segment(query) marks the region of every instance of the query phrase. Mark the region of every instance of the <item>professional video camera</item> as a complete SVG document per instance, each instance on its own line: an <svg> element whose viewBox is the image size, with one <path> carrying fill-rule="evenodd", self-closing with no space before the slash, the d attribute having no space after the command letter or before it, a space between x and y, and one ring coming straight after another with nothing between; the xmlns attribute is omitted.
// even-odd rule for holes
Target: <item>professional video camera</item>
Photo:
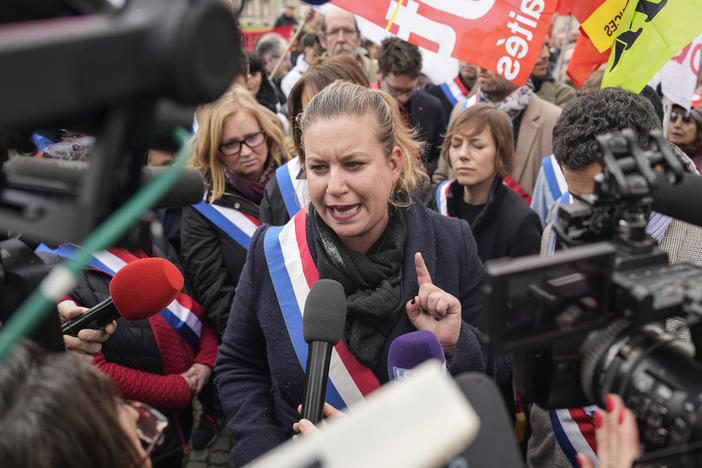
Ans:
<svg viewBox="0 0 702 468"><path fill-rule="evenodd" d="M604 406L606 393L619 393L635 414L641 428L641 439L649 449L680 445L702 438L702 365L696 361L693 344L679 340L664 330L675 325L697 338L702 308L702 269L691 264L669 264L667 255L646 232L649 222L666 227L670 219L652 211L653 196L659 186L670 186L683 179L683 167L659 132L653 132L649 148L640 148L631 129L599 137L599 159L604 171L596 177L594 195L576 196L576 203L561 205L555 227L562 250L551 256L487 262L484 289L484 342L490 354L513 353L515 362L514 379L516 388L532 401L547 409L569 408L595 404Z"/></svg>

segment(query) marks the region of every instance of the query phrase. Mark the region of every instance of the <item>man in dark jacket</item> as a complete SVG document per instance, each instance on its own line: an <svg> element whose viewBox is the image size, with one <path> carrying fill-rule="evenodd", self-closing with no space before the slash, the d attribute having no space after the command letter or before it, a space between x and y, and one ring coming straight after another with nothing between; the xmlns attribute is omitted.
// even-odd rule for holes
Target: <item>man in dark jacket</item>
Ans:
<svg viewBox="0 0 702 468"><path fill-rule="evenodd" d="M385 39L381 44L378 57L378 63L380 74L379 88L391 95L397 102L404 121L411 127L417 127L419 140L426 144L421 159L425 164L430 176L436 167L441 146L443 141L442 136L446 129L446 124L443 108L439 99L426 92L417 89L417 84L422 65L422 57L416 46L394 36Z"/></svg>

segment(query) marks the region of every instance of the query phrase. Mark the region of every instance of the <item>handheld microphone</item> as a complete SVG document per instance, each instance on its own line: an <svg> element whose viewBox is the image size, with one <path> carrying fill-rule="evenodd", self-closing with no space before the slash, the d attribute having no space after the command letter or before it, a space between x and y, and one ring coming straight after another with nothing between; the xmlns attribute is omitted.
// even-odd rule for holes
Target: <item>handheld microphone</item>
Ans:
<svg viewBox="0 0 702 468"><path fill-rule="evenodd" d="M44 189L51 189L57 192L72 193L82 182L89 168L89 163L81 161L69 161L43 158L15 157L3 164L3 170L7 176L7 185L12 188L25 188L34 192ZM202 199L205 189L204 181L201 174L197 170L190 168L184 168L171 189L155 204L154 208L164 208L182 206L199 203ZM168 168L162 167L144 166L141 171L140 187L143 187L164 173ZM37 187L39 181L45 182L41 186ZM51 186L46 182L55 182Z"/></svg>
<svg viewBox="0 0 702 468"><path fill-rule="evenodd" d="M80 330L86 328L99 329L120 316L128 320L133 321L148 318L158 313L171 303L182 289L184 282L182 274L174 264L164 258L143 258L129 263L118 271L114 276L109 285L110 297L89 309L81 316L64 324L61 333L76 336Z"/></svg>
<svg viewBox="0 0 702 468"><path fill-rule="evenodd" d="M323 279L316 282L312 287L305 302L303 320L303 336L308 345L308 353L306 370L305 393L301 417L314 423L319 422L322 418L322 409L324 404L332 349L341 339L346 319L346 297L342 285L336 281L328 279Z"/></svg>
<svg viewBox="0 0 702 468"><path fill-rule="evenodd" d="M445 360L443 349L438 339L431 331L425 330L420 330L404 334L394 339L389 348L387 368L388 368L388 375L390 380L400 378L411 375L415 367L427 360L431 359L435 359L444 364Z"/></svg>

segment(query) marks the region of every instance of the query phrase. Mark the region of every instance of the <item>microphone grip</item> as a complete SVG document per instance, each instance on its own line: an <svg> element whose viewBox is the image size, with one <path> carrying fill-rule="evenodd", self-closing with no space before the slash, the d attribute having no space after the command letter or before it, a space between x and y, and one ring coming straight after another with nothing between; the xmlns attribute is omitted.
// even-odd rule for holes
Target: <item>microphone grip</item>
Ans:
<svg viewBox="0 0 702 468"><path fill-rule="evenodd" d="M330 343L322 341L311 341L308 346L308 354L306 371L305 394L302 409L301 417L310 421L315 424L321 421L322 417L322 411L325 400L332 347Z"/></svg>
<svg viewBox="0 0 702 468"><path fill-rule="evenodd" d="M103 327L120 316L119 312L115 306L111 297L108 298L89 309L82 315L62 325L62 334L66 334L72 336L77 336L79 331L86 328L95 329L99 329Z"/></svg>

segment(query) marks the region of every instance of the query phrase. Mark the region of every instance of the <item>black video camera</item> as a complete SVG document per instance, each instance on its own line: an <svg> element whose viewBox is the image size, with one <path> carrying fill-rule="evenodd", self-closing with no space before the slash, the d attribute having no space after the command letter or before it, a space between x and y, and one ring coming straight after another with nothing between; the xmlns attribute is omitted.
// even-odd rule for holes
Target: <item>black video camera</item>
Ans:
<svg viewBox="0 0 702 468"><path fill-rule="evenodd" d="M484 344L491 354L514 353L514 385L528 399L547 409L570 408L596 404L603 406L607 393L618 393L634 412L641 428L641 439L649 450L681 444L702 438L702 365L696 361L693 344L670 334L697 336L702 308L702 269L689 263L670 264L667 255L646 231L656 227L663 231L674 220L651 211L652 191L661 184L674 184L682 179L683 170L681 164L659 132L652 132L651 144L645 150L639 146L631 129L598 137L603 172L595 177L595 189L592 195L576 197L576 203L560 206L554 227L561 250L553 255L487 262L484 287Z"/></svg>

